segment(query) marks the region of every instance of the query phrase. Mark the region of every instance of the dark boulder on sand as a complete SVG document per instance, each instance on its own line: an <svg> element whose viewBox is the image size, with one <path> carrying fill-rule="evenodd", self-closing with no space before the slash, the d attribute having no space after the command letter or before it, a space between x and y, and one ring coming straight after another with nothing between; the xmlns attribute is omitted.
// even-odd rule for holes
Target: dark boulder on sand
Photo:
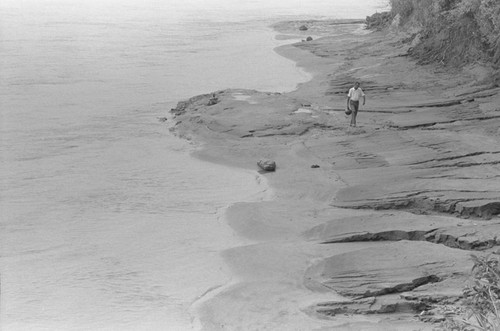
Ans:
<svg viewBox="0 0 500 331"><path fill-rule="evenodd" d="M259 160L257 163L257 164L262 170L267 171L275 171L276 169L276 165L275 161L267 160Z"/></svg>

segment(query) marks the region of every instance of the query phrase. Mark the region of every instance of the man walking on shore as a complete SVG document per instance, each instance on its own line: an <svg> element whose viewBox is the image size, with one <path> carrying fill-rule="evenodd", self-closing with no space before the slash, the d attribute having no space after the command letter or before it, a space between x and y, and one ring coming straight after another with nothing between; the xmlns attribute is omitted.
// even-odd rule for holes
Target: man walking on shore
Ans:
<svg viewBox="0 0 500 331"><path fill-rule="evenodd" d="M347 100L347 108L351 110L352 111L351 120L350 126L352 126L356 127L356 119L359 108L359 103L361 98L363 98L363 105L365 105L366 98L364 93L362 89L360 87L359 88L360 84L359 82L355 82L354 87L351 88L348 93Z"/></svg>

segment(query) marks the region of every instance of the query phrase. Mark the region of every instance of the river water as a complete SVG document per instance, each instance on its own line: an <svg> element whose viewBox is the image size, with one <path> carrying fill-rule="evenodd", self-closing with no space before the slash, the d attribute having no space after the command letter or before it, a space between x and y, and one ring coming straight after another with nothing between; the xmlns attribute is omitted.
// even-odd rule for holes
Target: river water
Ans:
<svg viewBox="0 0 500 331"><path fill-rule="evenodd" d="M221 251L243 243L223 221L224 208L235 202L265 199L271 194L264 179L255 172L202 162L190 156L194 146L171 135L167 124L159 121L181 99L230 87L282 92L292 90L310 77L292 62L275 54L272 49L283 43L268 26L279 20L317 18L363 18L383 6L385 1L295 0L119 0L1 0L0 5L0 144L1 178L0 262L1 282L0 321L2 330L194 330L198 328L192 306L205 292L228 281L231 277L219 255Z"/></svg>

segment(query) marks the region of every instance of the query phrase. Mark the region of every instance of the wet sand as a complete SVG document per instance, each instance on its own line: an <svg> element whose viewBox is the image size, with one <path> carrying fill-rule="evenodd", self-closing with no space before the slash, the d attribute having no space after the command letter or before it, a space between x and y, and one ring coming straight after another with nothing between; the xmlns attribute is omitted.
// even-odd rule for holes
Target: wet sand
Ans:
<svg viewBox="0 0 500 331"><path fill-rule="evenodd" d="M216 101L211 94L193 97L173 109L174 133L203 144L196 157L217 163L260 171L273 190L272 198L257 202L233 204L226 213L226 222L249 244L224 251L222 255L234 275L228 283L206 294L196 307L204 330L429 330L440 327L444 314L458 311L461 293L473 264L469 254L499 253L500 218L500 89L485 79L487 69L477 66L459 72L435 66L419 66L406 56L408 45L401 44L399 37L381 32L358 34L360 25L337 29L328 22L308 22L310 28L329 36L278 48L278 53L291 59L313 75L312 80L285 94L233 89L215 92ZM358 116L358 127L349 127L349 116L344 114L347 90L358 80L368 97ZM281 34L296 35L299 22L287 22L275 27ZM274 160L278 166L275 172L261 172L255 163L262 159Z"/></svg>

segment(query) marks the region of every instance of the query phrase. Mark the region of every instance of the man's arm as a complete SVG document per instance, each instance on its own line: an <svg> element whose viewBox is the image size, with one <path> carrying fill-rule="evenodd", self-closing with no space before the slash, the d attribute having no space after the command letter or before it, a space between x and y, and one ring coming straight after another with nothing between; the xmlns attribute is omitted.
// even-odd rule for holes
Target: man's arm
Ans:
<svg viewBox="0 0 500 331"><path fill-rule="evenodd" d="M364 94L363 96L363 104L364 106L366 101L366 97Z"/></svg>

